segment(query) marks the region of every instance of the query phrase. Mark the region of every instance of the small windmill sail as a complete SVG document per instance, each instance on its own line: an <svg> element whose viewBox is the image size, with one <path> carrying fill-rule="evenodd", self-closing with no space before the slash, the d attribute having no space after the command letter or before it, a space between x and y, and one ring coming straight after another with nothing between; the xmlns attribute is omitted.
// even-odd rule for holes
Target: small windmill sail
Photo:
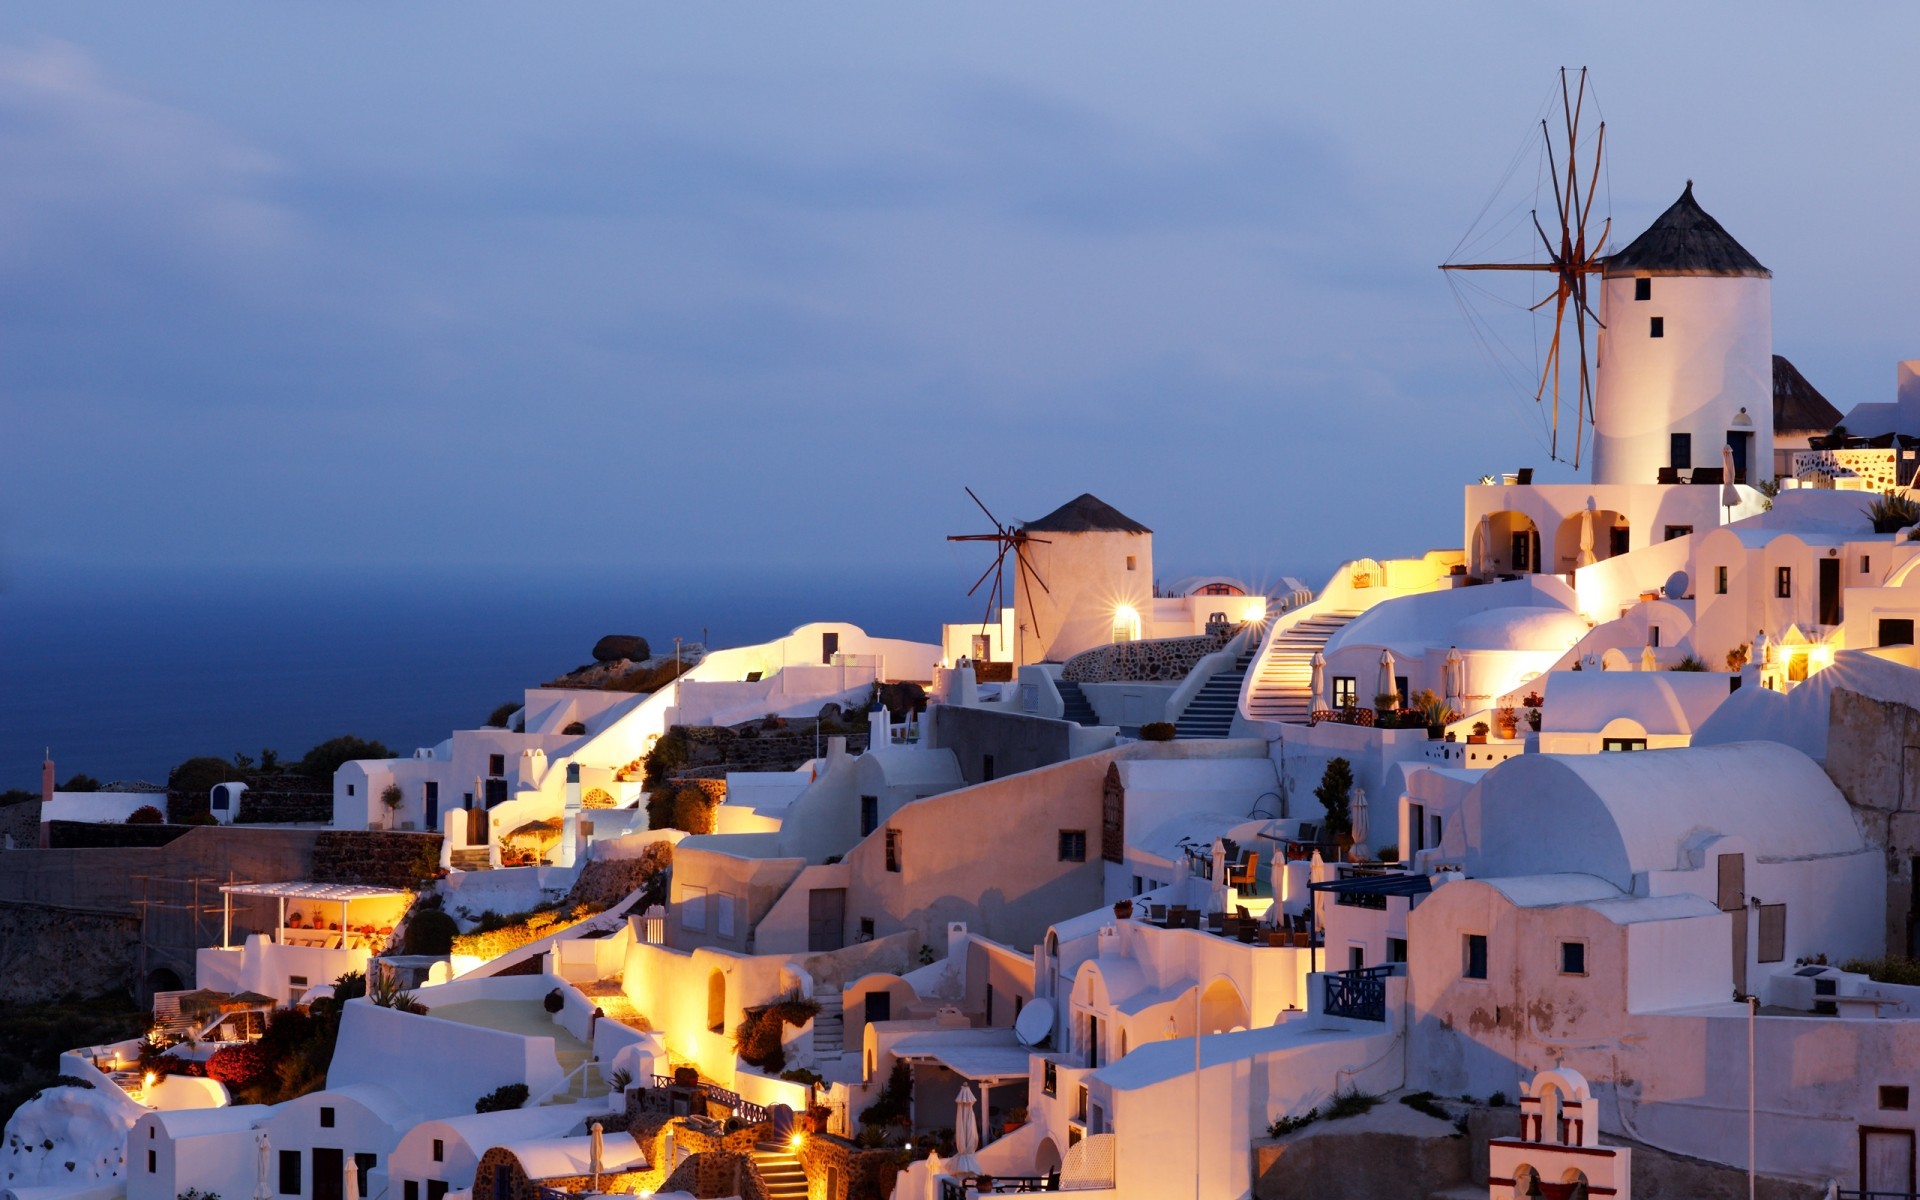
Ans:
<svg viewBox="0 0 1920 1200"><path fill-rule="evenodd" d="M994 533L950 535L947 540L954 542L993 542L999 546L995 558L967 593L970 598L991 580L981 629L983 633L1011 595L1004 584L1004 564L1010 551L1016 559L1016 584L1026 594L1028 614L1033 612L1032 584L1038 584L1042 592L1050 595L1050 590L1028 558L1026 548L1029 543L1048 544L1048 539L1033 537L1021 527L1001 523L969 487L966 492L994 526ZM1024 633L1023 626L1016 630L1016 637ZM1016 659L1020 658L1020 649L1015 647ZM1036 620L1034 633L1039 633Z"/></svg>
<svg viewBox="0 0 1920 1200"><path fill-rule="evenodd" d="M1581 123L1587 97L1587 68L1580 68L1577 84L1570 87L1567 68L1560 68L1561 105L1565 140L1564 154L1555 153L1553 131L1547 119L1541 120L1558 226L1551 234L1535 209L1531 221L1546 255L1545 262L1443 263L1442 271L1513 271L1549 273L1553 278L1553 291L1531 307L1534 312L1554 303L1553 326L1534 399L1539 404L1552 392L1550 456L1562 461L1560 432L1562 407L1563 337L1570 321L1577 346L1577 378L1573 386L1572 465L1579 467L1585 431L1593 416L1593 390L1587 327L1589 320L1597 329L1605 328L1589 302L1588 277L1602 273L1604 251L1610 228L1610 217L1604 219L1597 235L1590 239L1588 227L1603 163L1605 123L1600 121L1592 146L1592 167L1583 178L1579 162Z"/></svg>

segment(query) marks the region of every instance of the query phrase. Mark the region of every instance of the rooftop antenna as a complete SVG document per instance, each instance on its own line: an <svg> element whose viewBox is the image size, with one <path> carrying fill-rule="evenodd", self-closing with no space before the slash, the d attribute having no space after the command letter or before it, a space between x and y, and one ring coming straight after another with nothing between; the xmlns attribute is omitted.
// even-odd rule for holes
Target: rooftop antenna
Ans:
<svg viewBox="0 0 1920 1200"><path fill-rule="evenodd" d="M1611 217L1605 218L1596 238L1588 240L1588 224L1603 163L1605 123L1601 120L1593 145L1592 167L1583 181L1578 162L1580 127L1587 89L1587 67L1580 68L1577 83L1570 88L1567 68L1561 67L1560 86L1565 143L1564 168L1554 150L1554 132L1546 118L1540 121L1559 226L1557 236L1550 236L1536 209L1531 213L1533 225L1547 256L1543 263L1442 263L1442 271L1526 271L1552 274L1555 289L1530 309L1537 312L1551 302L1555 305L1553 332L1543 363L1534 401L1542 402L1551 386L1553 400L1550 457L1564 462L1559 452L1563 331L1570 318L1578 348L1578 374L1575 401L1572 466L1579 468L1584 431L1593 414L1593 390L1587 343L1587 322L1603 330L1604 326L1588 301L1588 276L1601 274Z"/></svg>
<svg viewBox="0 0 1920 1200"><path fill-rule="evenodd" d="M966 594L971 598L991 577L992 584L988 591L981 629L982 634L1010 596L1004 584L1004 562L1010 550L1015 557L1017 585L1025 593L1030 616L1033 608L1032 585L1037 583L1043 592L1050 595L1050 590L1027 557L1026 547L1029 543L1050 544L1048 540L1031 536L1023 527L1001 523L970 488L964 489L994 527L993 533L949 535L947 539L952 542L992 542L998 545L997 556ZM1017 663L1023 656L1018 641L1024 633L1024 625L1016 623L1014 655ZM1036 617L1034 633L1040 633Z"/></svg>

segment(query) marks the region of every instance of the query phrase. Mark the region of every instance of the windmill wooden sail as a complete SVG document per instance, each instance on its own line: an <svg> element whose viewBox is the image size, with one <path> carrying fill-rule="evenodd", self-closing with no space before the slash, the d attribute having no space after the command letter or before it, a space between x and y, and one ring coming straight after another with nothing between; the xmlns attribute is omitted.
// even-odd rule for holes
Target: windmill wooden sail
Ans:
<svg viewBox="0 0 1920 1200"><path fill-rule="evenodd" d="M1024 527L1007 525L999 521L969 487L966 493L994 526L994 533L949 535L947 540L954 542L991 542L999 546L995 558L967 593L970 598L991 580L981 627L983 633L1008 600L1013 598L1006 588L1004 580L1005 560L1010 551L1016 559L1016 585L1026 594L1028 614L1033 614L1032 585L1037 583L1043 592L1050 594L1050 590L1027 556L1028 543L1048 544L1048 539L1033 537ZM1024 621L1016 624L1016 640L1025 636ZM1014 660L1022 663L1021 646L1014 646ZM1034 634L1039 637L1037 618L1029 616L1035 623Z"/></svg>
<svg viewBox="0 0 1920 1200"><path fill-rule="evenodd" d="M1591 168L1582 176L1579 160L1581 123L1587 98L1587 69L1582 67L1576 84L1570 87L1567 68L1560 69L1565 154L1557 156L1549 120L1541 119L1558 227L1551 235L1535 209L1530 216L1546 258L1541 262L1443 263L1442 271L1513 271L1547 273L1553 276L1553 292L1531 307L1535 311L1554 304L1553 328L1534 399L1538 404L1552 391L1551 458L1561 461L1560 430L1562 405L1563 339L1569 321L1577 347L1577 379L1573 387L1573 466L1579 468L1585 431L1593 417L1593 390L1587 324L1605 328L1589 300L1588 278L1602 273L1604 249L1610 229L1610 217L1603 220L1597 235L1590 238L1588 228L1603 160L1606 123L1600 122L1593 143Z"/></svg>

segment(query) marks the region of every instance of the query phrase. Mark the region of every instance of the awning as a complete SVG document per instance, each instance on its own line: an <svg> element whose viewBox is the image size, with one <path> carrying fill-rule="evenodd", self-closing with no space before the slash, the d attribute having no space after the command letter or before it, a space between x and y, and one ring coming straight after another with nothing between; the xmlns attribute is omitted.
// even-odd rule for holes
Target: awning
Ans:
<svg viewBox="0 0 1920 1200"><path fill-rule="evenodd" d="M378 898L404 898L413 895L408 889L391 888L351 884L325 883L306 881L273 883L241 883L221 885L220 891L233 895L243 895L285 899L300 899L339 903Z"/></svg>
<svg viewBox="0 0 1920 1200"><path fill-rule="evenodd" d="M1425 894L1431 891L1431 878L1423 874L1405 873L1348 876L1344 878L1310 883L1308 888L1312 891L1351 895L1408 896Z"/></svg>
<svg viewBox="0 0 1920 1200"><path fill-rule="evenodd" d="M961 1040L948 1034L908 1035L894 1044L891 1050L897 1057L911 1061L930 1061L946 1067L966 1079L976 1082L1029 1078L1029 1052L1026 1048L1004 1041Z"/></svg>

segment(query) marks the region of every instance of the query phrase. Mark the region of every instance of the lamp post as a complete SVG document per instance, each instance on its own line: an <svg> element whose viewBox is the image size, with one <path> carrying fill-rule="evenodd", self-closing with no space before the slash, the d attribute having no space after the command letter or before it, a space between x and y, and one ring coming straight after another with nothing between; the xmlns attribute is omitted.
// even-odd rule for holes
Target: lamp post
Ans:
<svg viewBox="0 0 1920 1200"><path fill-rule="evenodd" d="M1756 1137L1757 1087L1757 1074L1755 1052L1758 999L1756 995L1749 994L1745 998L1749 1011L1749 1110L1748 1114L1749 1150L1749 1200L1757 1200L1757 1141Z"/></svg>

